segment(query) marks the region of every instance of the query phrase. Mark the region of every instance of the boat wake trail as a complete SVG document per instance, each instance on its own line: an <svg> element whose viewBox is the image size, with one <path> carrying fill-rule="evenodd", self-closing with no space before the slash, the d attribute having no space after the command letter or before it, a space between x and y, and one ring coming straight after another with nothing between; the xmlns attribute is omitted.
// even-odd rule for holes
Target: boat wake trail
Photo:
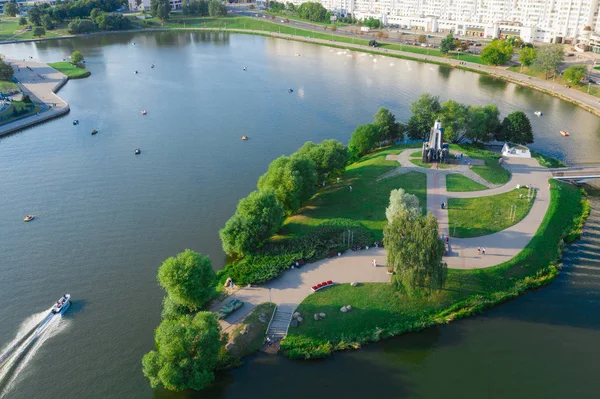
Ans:
<svg viewBox="0 0 600 399"><path fill-rule="evenodd" d="M0 398L4 398L11 389L14 384L17 377L44 342L49 338L63 329L62 316L59 314L53 314L48 310L30 317L22 323L16 336L2 351L0 355Z"/></svg>

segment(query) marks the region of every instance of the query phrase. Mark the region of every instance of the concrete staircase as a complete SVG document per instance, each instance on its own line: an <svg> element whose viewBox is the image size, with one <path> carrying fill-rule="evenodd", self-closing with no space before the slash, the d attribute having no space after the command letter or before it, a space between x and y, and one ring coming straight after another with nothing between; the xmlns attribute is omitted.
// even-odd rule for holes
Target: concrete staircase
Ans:
<svg viewBox="0 0 600 399"><path fill-rule="evenodd" d="M291 322L293 311L290 309L278 307L268 328L267 334L272 340L277 341L285 337L287 333L290 322Z"/></svg>

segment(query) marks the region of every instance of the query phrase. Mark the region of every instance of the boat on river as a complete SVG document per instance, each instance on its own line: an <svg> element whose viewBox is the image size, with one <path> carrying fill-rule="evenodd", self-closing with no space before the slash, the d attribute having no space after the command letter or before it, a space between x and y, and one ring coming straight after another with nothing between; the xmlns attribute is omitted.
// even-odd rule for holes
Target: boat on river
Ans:
<svg viewBox="0 0 600 399"><path fill-rule="evenodd" d="M134 154L137 155L141 154L141 150L140 148L136 148L134 151Z"/></svg>
<svg viewBox="0 0 600 399"><path fill-rule="evenodd" d="M142 110L141 113L142 115L146 115L147 113L147 111L146 110Z"/></svg>
<svg viewBox="0 0 600 399"><path fill-rule="evenodd" d="M543 114L543 112L539 111L535 111L534 114L539 117L540 116L544 115Z"/></svg>
<svg viewBox="0 0 600 399"><path fill-rule="evenodd" d="M79 124L79 120L73 120L73 125L78 125Z"/></svg>
<svg viewBox="0 0 600 399"><path fill-rule="evenodd" d="M563 136L570 136L570 133L568 131L564 130L560 130L560 134Z"/></svg>
<svg viewBox="0 0 600 399"><path fill-rule="evenodd" d="M246 135L242 136L242 140L248 140L248 136L244 136Z"/></svg>
<svg viewBox="0 0 600 399"><path fill-rule="evenodd" d="M98 133L98 130L94 129L95 130L92 130L91 134L94 135Z"/></svg>
<svg viewBox="0 0 600 399"><path fill-rule="evenodd" d="M24 218L24 222L28 222L32 221L35 217L34 215L26 215Z"/></svg>
<svg viewBox="0 0 600 399"><path fill-rule="evenodd" d="M68 293L63 295L60 299L56 301L52 307L51 312L51 313L56 314L61 314L65 312L68 308L70 305L70 300L71 296Z"/></svg>

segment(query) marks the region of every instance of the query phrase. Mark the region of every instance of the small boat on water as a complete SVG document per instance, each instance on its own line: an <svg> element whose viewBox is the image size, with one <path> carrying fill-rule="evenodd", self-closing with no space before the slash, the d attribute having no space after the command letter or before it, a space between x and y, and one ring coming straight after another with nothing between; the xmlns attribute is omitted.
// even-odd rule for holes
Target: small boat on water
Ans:
<svg viewBox="0 0 600 399"><path fill-rule="evenodd" d="M544 115L543 114L543 112L539 111L535 111L534 114L539 117L540 116Z"/></svg>
<svg viewBox="0 0 600 399"><path fill-rule="evenodd" d="M138 155L141 154L141 150L140 148L136 148L134 151L134 154Z"/></svg>
<svg viewBox="0 0 600 399"><path fill-rule="evenodd" d="M248 136L243 135L242 138L242 140L248 140Z"/></svg>
<svg viewBox="0 0 600 399"><path fill-rule="evenodd" d="M288 93L293 93L294 90L290 88L288 88Z"/></svg>
<svg viewBox="0 0 600 399"><path fill-rule="evenodd" d="M78 125L79 124L79 120L73 120L73 125Z"/></svg>
<svg viewBox="0 0 600 399"><path fill-rule="evenodd" d="M568 131L564 130L560 130L560 134L563 136L570 136L570 133Z"/></svg>
<svg viewBox="0 0 600 399"><path fill-rule="evenodd" d="M152 63L151 68L154 68L156 66L153 64Z"/></svg>
<svg viewBox="0 0 600 399"><path fill-rule="evenodd" d="M28 222L33 220L36 217L33 215L26 215L24 218L24 222Z"/></svg>
<svg viewBox="0 0 600 399"><path fill-rule="evenodd" d="M70 304L70 300L71 296L68 293L63 295L60 299L55 302L51 309L51 313L56 314L61 314L63 313L69 308Z"/></svg>
<svg viewBox="0 0 600 399"><path fill-rule="evenodd" d="M94 129L95 130L92 130L91 134L94 135L98 133L98 130Z"/></svg>
<svg viewBox="0 0 600 399"><path fill-rule="evenodd" d="M147 113L147 111L146 110L142 110L141 113L142 115L146 115Z"/></svg>
<svg viewBox="0 0 600 399"><path fill-rule="evenodd" d="M138 74L138 71L136 70L133 72L136 74Z"/></svg>
<svg viewBox="0 0 600 399"><path fill-rule="evenodd" d="M246 71L247 69L246 65L245 67L244 65L243 70Z"/></svg>
<svg viewBox="0 0 600 399"><path fill-rule="evenodd" d="M300 53L295 53L295 56L300 56Z"/></svg>

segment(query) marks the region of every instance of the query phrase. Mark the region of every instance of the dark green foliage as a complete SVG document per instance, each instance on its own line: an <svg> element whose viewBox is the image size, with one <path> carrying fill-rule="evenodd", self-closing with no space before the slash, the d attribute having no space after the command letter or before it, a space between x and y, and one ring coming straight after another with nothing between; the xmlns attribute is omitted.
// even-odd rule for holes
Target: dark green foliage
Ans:
<svg viewBox="0 0 600 399"><path fill-rule="evenodd" d="M411 109L412 115L408 122L408 137L413 140L426 140L428 137L435 121L439 116L442 109L438 96L433 96L427 93L424 93L416 100L411 103Z"/></svg>
<svg viewBox="0 0 600 399"><path fill-rule="evenodd" d="M297 12L300 18L316 22L325 22L327 17L327 11L321 3L315 2L304 2L297 8Z"/></svg>
<svg viewBox="0 0 600 399"><path fill-rule="evenodd" d="M225 5L220 2L222 1L216 0L212 0L208 3L208 7L209 15L212 17L219 17L226 16L227 14L227 10Z"/></svg>
<svg viewBox="0 0 600 399"><path fill-rule="evenodd" d="M208 1L204 0L193 0L188 2L184 1L182 4L182 11L184 15L189 15L208 16L209 14Z"/></svg>
<svg viewBox="0 0 600 399"><path fill-rule="evenodd" d="M312 161L306 157L298 156L289 157L281 156L275 160L270 164L267 172L258 180L258 190L270 189L274 191L276 199L283 208L285 215L290 215L297 211L303 203L312 197L316 190L315 186L317 182L315 167Z"/></svg>
<svg viewBox="0 0 600 399"><path fill-rule="evenodd" d="M92 32L96 29L96 25L92 21L85 19L77 19L70 22L68 26L68 32L74 34L78 34Z"/></svg>
<svg viewBox="0 0 600 399"><path fill-rule="evenodd" d="M373 39L368 42L368 43L370 47L378 47L379 45L379 43L375 40Z"/></svg>
<svg viewBox="0 0 600 399"><path fill-rule="evenodd" d="M34 6L29 9L27 13L30 23L35 26L40 26L42 23L42 14L40 10L37 6Z"/></svg>
<svg viewBox="0 0 600 399"><path fill-rule="evenodd" d="M533 64L534 69L545 74L546 80L551 75L557 74L564 57L564 48L562 44L552 44L550 45L539 48Z"/></svg>
<svg viewBox="0 0 600 399"><path fill-rule="evenodd" d="M81 52L78 51L74 51L72 54L71 58L71 62L73 65L77 65L84 61L84 57Z"/></svg>
<svg viewBox="0 0 600 399"><path fill-rule="evenodd" d="M452 100L448 100L442 104L440 115L440 119L444 128L444 139L449 142L457 143L462 141L466 135L467 127L469 123L470 114L469 107Z"/></svg>
<svg viewBox="0 0 600 399"><path fill-rule="evenodd" d="M520 63L525 66L531 66L534 61L536 57L537 53L537 51L532 47L525 47L520 51L519 58Z"/></svg>
<svg viewBox="0 0 600 399"><path fill-rule="evenodd" d="M239 201L236 212L227 222L224 228L219 231L222 242L224 251L228 254L247 255L261 247L263 243L279 230L283 221L283 209L276 200L274 192L270 189L266 189L261 191L256 191L252 193L247 197Z"/></svg>
<svg viewBox="0 0 600 399"><path fill-rule="evenodd" d="M521 111L515 111L504 118L500 132L500 134L495 138L499 141L505 141L517 144L529 144L534 142L531 124L528 117Z"/></svg>
<svg viewBox="0 0 600 399"><path fill-rule="evenodd" d="M280 12L286 9L286 4L283 2L273 1L269 1L268 5L269 9L278 12ZM292 5L294 4L290 3L288 4L292 4Z"/></svg>
<svg viewBox="0 0 600 399"><path fill-rule="evenodd" d="M437 219L431 214L425 217L421 216L414 217L414 215L407 212L401 212L385 227L384 234L387 253L387 265L394 270L393 280L397 288L409 295L423 291L430 293L443 287L447 273L447 265L441 261L445 251L444 244L439 237Z"/></svg>
<svg viewBox="0 0 600 399"><path fill-rule="evenodd" d="M41 26L35 26L32 32L34 37L40 37L45 35L46 33L45 29Z"/></svg>
<svg viewBox="0 0 600 399"><path fill-rule="evenodd" d="M454 43L454 39L452 34L448 34L445 38L441 40L440 45L440 51L442 54L446 54L456 48L456 46Z"/></svg>
<svg viewBox="0 0 600 399"><path fill-rule="evenodd" d="M489 142L497 135L501 126L499 118L499 111L496 105L492 104L481 107L482 106L473 106L469 108L470 115L466 131L465 137L475 143L480 142Z"/></svg>
<svg viewBox="0 0 600 399"><path fill-rule="evenodd" d="M32 101L29 95L24 95L22 101L23 103L30 104L32 103Z"/></svg>
<svg viewBox="0 0 600 399"><path fill-rule="evenodd" d="M20 16L22 17L19 17L19 25L23 26L27 24L27 20L24 16Z"/></svg>
<svg viewBox="0 0 600 399"><path fill-rule="evenodd" d="M15 17L17 15L18 9L17 4L13 2L9 2L4 4L3 11L4 14L11 17Z"/></svg>
<svg viewBox="0 0 600 399"><path fill-rule="evenodd" d="M333 139L328 139L319 144L315 144L311 142L307 142L292 156L303 156L313 161L318 179L322 179L336 177L343 173L348 160L348 152L345 146L341 143Z"/></svg>
<svg viewBox="0 0 600 399"><path fill-rule="evenodd" d="M373 124L379 128L380 132L380 139L383 141L388 141L389 143L393 143L398 140L404 140L404 134L403 130L404 126L400 123L396 122L395 115L391 113L388 109L384 108L380 108L375 115Z"/></svg>
<svg viewBox="0 0 600 399"><path fill-rule="evenodd" d="M171 257L165 260L159 268L157 277L160 284L165 290L170 298L175 302L192 310L198 309L208 301L214 291L215 274L208 256L200 254L190 250L186 250L175 257Z"/></svg>
<svg viewBox="0 0 600 399"><path fill-rule="evenodd" d="M190 310L185 306L179 304L167 295L163 300L163 309L160 316L164 319L171 319L178 318L181 316L189 314Z"/></svg>
<svg viewBox="0 0 600 399"><path fill-rule="evenodd" d="M11 80L14 74L14 70L12 66L5 63L6 62L0 61L0 80L7 81Z"/></svg>
<svg viewBox="0 0 600 399"><path fill-rule="evenodd" d="M42 17L42 22L45 28L49 30L53 30L55 27L54 23L50 15L48 14L44 14Z"/></svg>
<svg viewBox="0 0 600 399"><path fill-rule="evenodd" d="M210 312L199 312L194 316L187 315L174 319L164 319L155 331L155 345L156 349L144 355L142 362L144 375L150 380L150 385L154 388L161 386L173 391L181 391L186 389L201 390L210 384L214 379L213 371L217 363L222 345L221 336L221 328L214 314Z"/></svg>
<svg viewBox="0 0 600 399"><path fill-rule="evenodd" d="M367 154L378 146L381 140L380 130L373 124L358 125L351 137L348 145L348 149L351 159L356 160L361 156Z"/></svg>
<svg viewBox="0 0 600 399"><path fill-rule="evenodd" d="M169 0L150 0L150 14L155 17L163 21L168 20L170 15L171 7Z"/></svg>
<svg viewBox="0 0 600 399"><path fill-rule="evenodd" d="M372 29L376 29L382 27L381 21L380 20L373 17L368 17L362 21L363 25L368 27Z"/></svg>
<svg viewBox="0 0 600 399"><path fill-rule="evenodd" d="M337 225L325 225L315 228L310 235L299 237L288 238L266 243L260 250L236 263L228 265L216 274L219 282L223 282L227 277L231 277L236 284L243 285L250 283L262 283L280 276L294 261L302 259L309 261L314 261L325 258L328 253L342 251L348 248L343 245L343 234L351 228L354 233L354 245L372 245L373 241L369 231L358 223L349 220Z"/></svg>

